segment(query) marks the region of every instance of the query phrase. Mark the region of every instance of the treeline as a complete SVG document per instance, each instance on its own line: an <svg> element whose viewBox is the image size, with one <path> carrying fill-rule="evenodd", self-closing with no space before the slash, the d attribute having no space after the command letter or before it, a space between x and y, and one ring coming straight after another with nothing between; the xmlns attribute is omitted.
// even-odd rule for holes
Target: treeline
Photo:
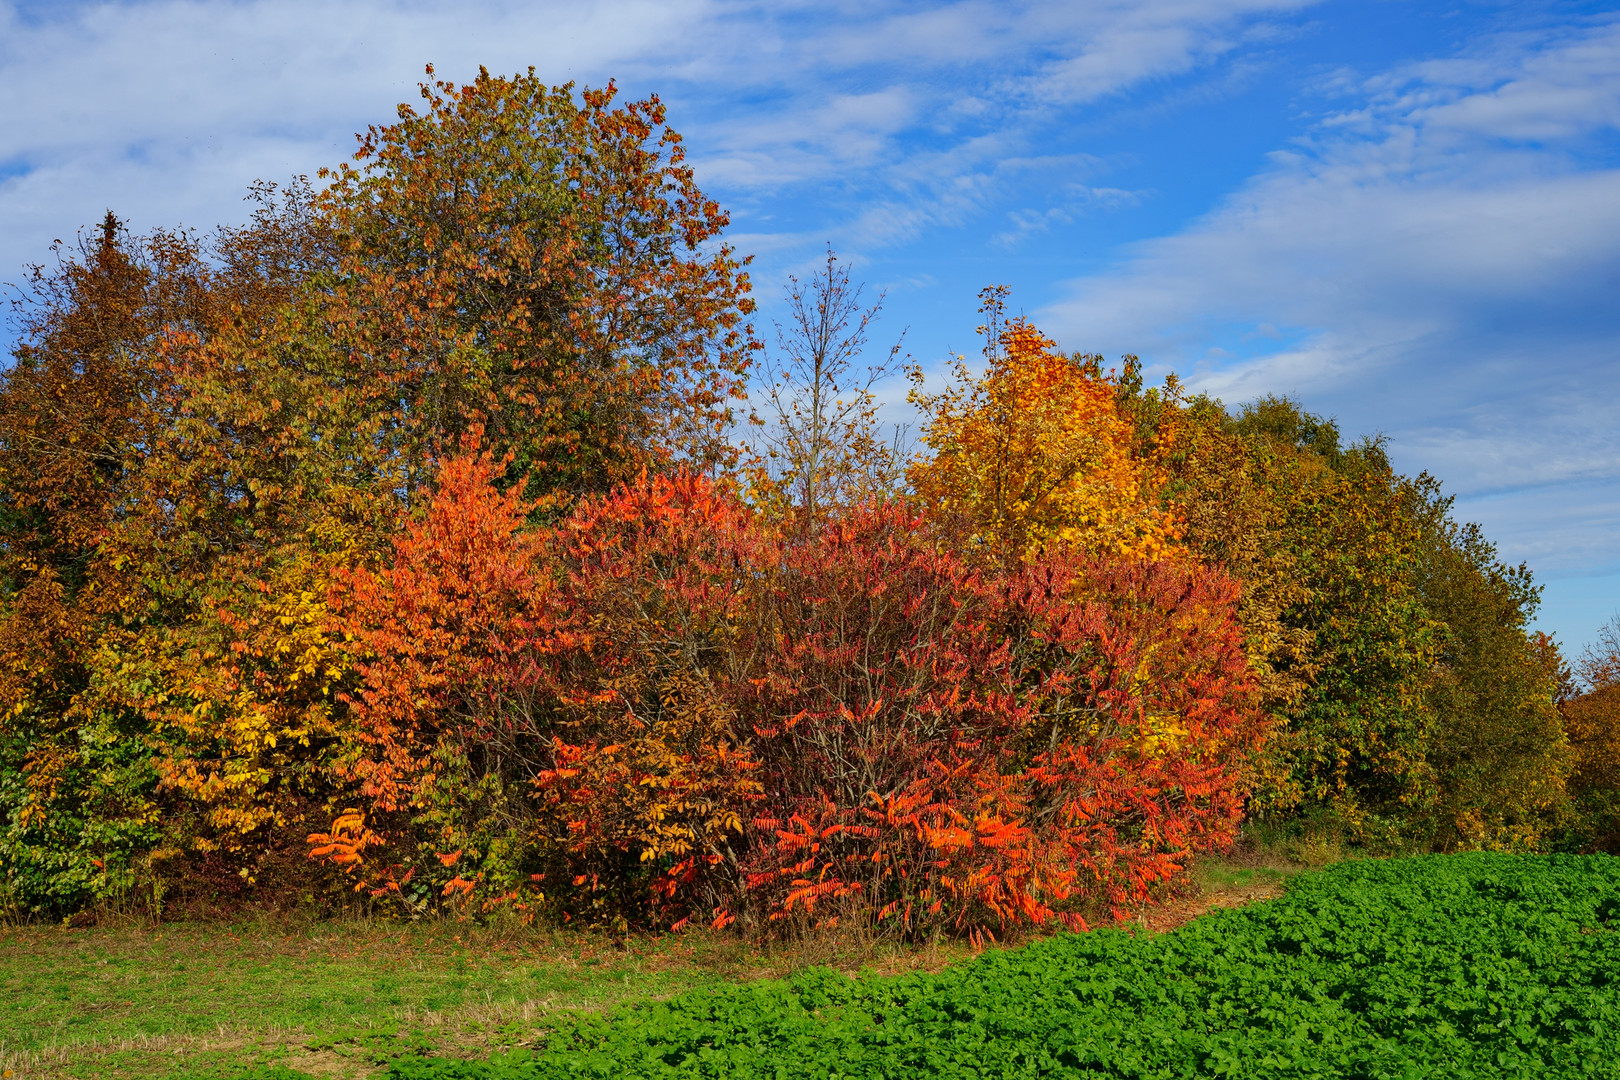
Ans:
<svg viewBox="0 0 1620 1080"><path fill-rule="evenodd" d="M443 906L617 925L743 924L781 933L850 919L914 935L1086 921L1150 898L1196 854L1228 847L1246 815L1298 833L1381 849L1614 847L1620 837L1615 641L1568 674L1552 642L1526 629L1538 595L1526 568L1504 566L1476 527L1457 525L1435 480L1397 476L1376 439L1345 445L1334 425L1275 398L1236 410L1086 355L1066 355L986 290L983 369L959 365L942 392L912 391L925 423L915 449L885 439L859 355L874 313L837 263L789 290L789 318L754 387L762 415L735 424L757 358L746 263L720 241L727 215L697 188L658 102L545 86L532 75L432 85L320 187L260 185L245 228L129 236L116 219L32 278L19 306L22 338L0 390L0 903L12 916L59 916L92 906L363 900L411 915Z"/></svg>

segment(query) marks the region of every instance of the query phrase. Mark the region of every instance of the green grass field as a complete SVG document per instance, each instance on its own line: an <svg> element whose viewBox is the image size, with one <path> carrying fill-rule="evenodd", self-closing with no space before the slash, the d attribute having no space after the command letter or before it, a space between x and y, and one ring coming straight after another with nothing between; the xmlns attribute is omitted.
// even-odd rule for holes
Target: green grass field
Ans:
<svg viewBox="0 0 1620 1080"><path fill-rule="evenodd" d="M593 1009L672 994L708 981L749 976L759 967L740 946L675 939L619 945L591 936L492 931L464 924L319 923L291 929L264 921L231 926L180 924L147 929L34 927L0 932L0 1062L19 1077L215 1077L274 1062L322 1076L364 1076L400 1053L494 1051L527 1037L555 1011Z"/></svg>
<svg viewBox="0 0 1620 1080"><path fill-rule="evenodd" d="M278 923L262 920L238 924L179 923L150 927L25 927L0 930L0 1071L15 1080L63 1077L170 1079L238 1076L254 1068L279 1065L324 1078L372 1076L397 1057L430 1053L475 1057L530 1043L557 1017L668 997L689 988L779 975L817 961L853 967L874 962L886 971L938 966L968 954L960 945L915 951L865 950L840 942L809 950L762 952L734 937L698 934L618 941L593 934L485 927L450 921L413 924L359 921Z"/></svg>

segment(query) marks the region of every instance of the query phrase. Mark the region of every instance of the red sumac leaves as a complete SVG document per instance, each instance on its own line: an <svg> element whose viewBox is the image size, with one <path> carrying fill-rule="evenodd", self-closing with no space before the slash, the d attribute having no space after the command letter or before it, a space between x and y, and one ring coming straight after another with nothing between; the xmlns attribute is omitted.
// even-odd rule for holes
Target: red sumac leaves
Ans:
<svg viewBox="0 0 1620 1080"><path fill-rule="evenodd" d="M356 577L349 606L367 685L355 702L353 772L382 810L436 810L440 844L481 860L489 881L541 878L550 899L570 913L729 921L737 911L783 928L860 918L914 933L933 925L969 934L1060 919L1077 925L1085 905L1137 902L1195 853L1229 841L1241 807L1245 764L1262 734L1229 580L1205 568L1093 558L1061 549L1008 571L969 564L906 505L874 502L848 509L816 533L774 531L726 489L696 476L646 477L582 504L553 528L523 531L524 503L495 491L487 457L447 462L433 507L399 542L392 571ZM457 806L499 803L501 831L441 809L448 781Z"/></svg>

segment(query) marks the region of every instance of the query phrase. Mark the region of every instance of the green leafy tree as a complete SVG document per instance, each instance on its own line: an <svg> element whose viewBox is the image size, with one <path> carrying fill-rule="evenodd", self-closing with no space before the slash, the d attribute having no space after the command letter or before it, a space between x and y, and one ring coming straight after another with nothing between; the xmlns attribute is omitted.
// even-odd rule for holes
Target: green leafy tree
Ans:
<svg viewBox="0 0 1620 1080"><path fill-rule="evenodd" d="M1570 751L1555 702L1560 663L1549 640L1527 630L1541 594L1527 566L1504 565L1478 525L1457 523L1449 516L1453 499L1441 494L1439 483L1425 473L1409 485L1416 519L1421 529L1423 557L1419 583L1426 608L1439 625L1439 648L1425 697L1432 716L1427 755L1435 774L1437 797L1431 821L1431 843L1438 848L1475 847L1533 848L1540 845L1565 801L1565 782L1571 768Z"/></svg>
<svg viewBox="0 0 1620 1080"><path fill-rule="evenodd" d="M1195 554L1224 566L1245 585L1243 612L1252 663L1260 672L1279 731L1267 758L1256 764L1260 784L1255 809L1329 815L1358 838L1392 841L1402 835L1404 822L1434 799L1434 777L1425 753L1430 718L1422 692L1434 656L1436 628L1419 591L1420 534L1408 511L1408 500L1378 441L1343 446L1336 425L1272 396L1229 413L1217 402L1193 399L1182 412L1158 421L1181 428L1168 497L1186 522L1186 543Z"/></svg>

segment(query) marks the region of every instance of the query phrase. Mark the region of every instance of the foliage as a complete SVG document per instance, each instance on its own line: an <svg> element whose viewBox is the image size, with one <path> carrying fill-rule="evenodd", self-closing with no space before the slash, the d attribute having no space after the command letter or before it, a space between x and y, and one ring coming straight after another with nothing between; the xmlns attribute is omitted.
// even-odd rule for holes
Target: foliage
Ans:
<svg viewBox="0 0 1620 1080"><path fill-rule="evenodd" d="M1576 663L1579 682L1559 705L1573 760L1573 770L1569 779L1573 816L1565 843L1584 849L1620 853L1620 616L1601 627L1596 641L1590 644Z"/></svg>
<svg viewBox="0 0 1620 1080"><path fill-rule="evenodd" d="M1116 905L1138 902L1196 852L1227 843L1241 805L1243 760L1259 733L1230 606L1234 595L1225 579L1164 564L1141 566L1064 551L1010 573L972 568L930 540L923 522L891 505L858 512L789 552L790 587L780 592L783 650L772 662L759 753L764 761L777 844L759 854L751 885L773 891L777 917L824 908L836 918L842 899L855 897L900 925L1002 928L1074 914L1073 899Z"/></svg>
<svg viewBox="0 0 1620 1080"><path fill-rule="evenodd" d="M339 238L339 255L322 314L350 378L363 381L370 405L418 482L435 454L454 452L461 434L477 424L496 453L512 452L511 477L528 475L532 496L602 490L672 457L703 467L733 459L723 435L755 342L744 320L752 310L747 276L728 245L712 245L729 219L696 185L678 134L666 126L664 107L656 97L615 106L614 86L574 94L572 84L548 88L531 70L513 79L481 75L465 87L440 80L422 86L423 111L400 105L398 123L369 128L351 165L332 170L321 204Z"/></svg>
<svg viewBox="0 0 1620 1080"><path fill-rule="evenodd" d="M764 598L769 615L766 659L749 707L768 796L755 823L763 842L750 856L748 885L776 920L836 926L840 918L875 915L907 929L955 920L962 929L1007 919L1050 917L1049 902L1067 888L1038 862L1016 771L1013 740L1029 722L1010 663L1013 645L998 633L998 581L972 570L932 539L915 514L898 505L873 503L834 520L817 536L792 538L781 555L783 569Z"/></svg>
<svg viewBox="0 0 1620 1080"><path fill-rule="evenodd" d="M936 540L916 513L892 502L859 504L814 534L776 531L731 493L691 474L647 478L581 504L553 528L523 534L524 502L495 491L488 457L448 461L427 516L398 541L392 571L355 574L349 610L365 683L354 703L353 754L343 764L376 815L409 811L437 845L485 875L481 889L526 904L547 900L571 916L730 920L742 914L790 924L889 919L905 934L940 924L965 933L1051 919L1092 897L1117 905L1141 900L1191 855L1228 842L1242 805L1243 762L1260 735L1225 578L1167 564L1144 568L1068 553L1010 573L972 568ZM317 839L347 863L365 859L358 825Z"/></svg>
<svg viewBox="0 0 1620 1080"><path fill-rule="evenodd" d="M399 811L426 797L420 786L433 781L432 751L440 734L491 719L494 711L488 695L498 693L505 660L523 656L549 628L550 583L539 560L539 544L519 530L531 508L515 488L503 495L491 485L494 466L489 454L452 459L438 475L438 489L425 514L393 539L393 565L378 572L358 567L334 593L352 637L363 683L356 691L348 737L353 746L339 768L380 811Z"/></svg>
<svg viewBox="0 0 1620 1080"><path fill-rule="evenodd" d="M1304 577L1314 585L1312 602L1298 613L1314 637L1319 666L1298 722L1306 797L1333 806L1357 831L1377 837L1378 819L1398 818L1411 809L1424 809L1432 795L1432 774L1424 752L1428 718L1420 698L1433 654L1435 628L1415 584L1417 536L1383 455L1370 447L1365 457L1353 456L1351 473L1319 474L1324 483L1309 502L1295 504L1294 530L1304 557Z"/></svg>
<svg viewBox="0 0 1620 1080"><path fill-rule="evenodd" d="M1172 478L1165 488L1181 520L1183 542L1189 550L1233 576L1242 586L1238 608L1249 662L1259 684L1262 708L1273 718L1273 735L1254 763L1255 791L1250 802L1251 812L1270 816L1296 808L1303 799L1305 779L1296 763L1299 741L1293 726L1321 665L1308 619L1300 617L1315 594L1303 571L1297 546L1289 542L1290 494L1300 489L1294 455L1274 452L1269 444L1245 437L1219 402L1195 396L1172 417L1179 437L1167 464ZM1142 411L1134 394L1126 403L1133 414Z"/></svg>
<svg viewBox="0 0 1620 1080"><path fill-rule="evenodd" d="M1259 808L1268 813L1325 814L1360 842L1406 843L1437 799L1433 766L1428 757L1432 723L1426 692L1441 629L1422 596L1422 529L1415 517L1420 501L1391 468L1379 442L1341 446L1336 426L1284 399L1264 398L1229 415L1218 403L1194 399L1176 419L1182 436L1172 463L1171 501L1182 511L1189 549L1226 567L1246 585L1243 610L1251 661L1259 671L1279 734L1256 767L1262 781Z"/></svg>
<svg viewBox="0 0 1620 1080"><path fill-rule="evenodd" d="M4 821L3 858L9 901L23 910L65 911L121 890L159 837L147 719L123 701L103 699L104 667L136 582L103 548L138 487L142 453L150 443L159 378L143 361L166 326L207 321L195 245L184 235L158 233L137 244L110 212L94 240L73 253L59 248L55 271L36 266L18 306L22 338L12 367L0 375L0 813Z"/></svg>
<svg viewBox="0 0 1620 1080"><path fill-rule="evenodd" d="M742 826L747 801L757 790L725 696L713 688L736 680L738 623L748 620L747 591L739 590L738 567L759 544L744 508L695 478L648 480L582 504L556 528L539 534L518 531L530 508L516 493L497 494L488 455L447 462L427 516L398 540L392 570L355 576L349 606L365 682L354 702L353 752L341 767L378 812L412 811L439 851L457 851L462 873L523 904L572 893L584 913L620 915L655 900L665 908L715 901L705 882Z"/></svg>
<svg viewBox="0 0 1620 1080"><path fill-rule="evenodd" d="M1122 906L1146 901L1152 883L1172 880L1192 853L1226 849L1235 832L1254 781L1251 767L1271 728L1257 708L1258 688L1243 654L1236 581L1210 568L1165 562L1145 563L1079 556L1078 567L1034 565L1026 609L1035 617L1038 664L1046 678L1038 691L1048 749L1036 755L1031 773L1043 811L1065 824L1059 859L1099 882L1117 917ZM1073 574L1067 596L1052 589Z"/></svg>
<svg viewBox="0 0 1620 1080"><path fill-rule="evenodd" d="M1424 562L1418 581L1427 610L1440 625L1436 663L1425 693L1432 719L1425 756L1435 773L1436 798L1431 845L1440 848L1471 846L1533 848L1539 845L1563 807L1571 756L1555 701L1560 661L1550 639L1526 630L1540 596L1527 567L1503 565L1477 525L1457 525L1447 516L1452 500L1439 494L1439 484L1425 474L1413 482Z"/></svg>
<svg viewBox="0 0 1620 1080"><path fill-rule="evenodd" d="M1100 356L1064 356L1026 320L1004 318L1005 288L981 292L986 371L976 378L960 356L955 361L952 383L935 395L923 391L921 369L913 369L914 389L911 398L926 417L923 441L933 456L919 460L910 474L913 487L936 515L965 517L971 553L1006 565L1033 554L1049 543L1070 544L1119 557L1157 559L1179 552L1175 518L1159 505L1158 490L1164 479L1156 453L1138 454L1137 431L1117 407L1118 388L1101 376Z"/></svg>
<svg viewBox="0 0 1620 1080"><path fill-rule="evenodd" d="M275 832L304 817L330 790L321 754L330 747L333 691L348 675L325 625L324 595L330 570L359 556L371 534L388 527L386 498L350 498L341 472L364 431L344 412L352 399L297 368L272 363L265 344L287 329L300 292L327 257L331 236L314 212L307 184L282 191L263 186L254 219L243 229L223 230L196 253L195 287L207 316L185 325L167 324L148 359L160 377L151 402L156 417L126 501L99 546L98 561L125 575L125 590L101 622L94 702L103 710L133 711L144 717L164 793L187 820L184 834L153 855L184 860L196 854L225 853L248 879Z"/></svg>
<svg viewBox="0 0 1620 1080"><path fill-rule="evenodd" d="M583 507L559 529L557 552L565 575L565 603L579 632L557 652L557 690L562 708L552 770L537 778L550 818L552 840L576 856L575 881L588 872L593 890L607 882L642 881L662 920L676 922L697 914L724 924L738 905L736 873L747 821L762 793L748 720L740 711L739 689L763 674L759 591L774 566L773 537L739 499L706 480L684 472L673 477L648 477Z"/></svg>
<svg viewBox="0 0 1620 1080"><path fill-rule="evenodd" d="M1548 843L1563 811L1570 753L1553 702L1559 662L1550 641L1527 630L1539 596L1527 567L1503 565L1477 526L1456 523L1435 479L1398 477L1376 440L1343 447L1336 425L1282 398L1264 398L1230 415L1216 403L1194 399L1180 417L1171 497L1184 516L1188 548L1226 567L1245 584L1243 611L1250 652L1281 730L1260 763L1261 812L1319 818L1364 844L1432 847L1537 847Z"/></svg>
<svg viewBox="0 0 1620 1080"><path fill-rule="evenodd" d="M348 794L337 754L351 743L345 696L360 678L329 606L331 584L380 557L440 455L475 430L506 453L510 473L552 504L675 459L711 466L732 454L719 435L749 356L747 275L716 236L726 216L696 188L656 99L615 107L612 92L543 88L533 76L424 87L428 110L369 132L358 168L339 169L328 188L256 186L254 220L204 239L176 232L130 241L110 215L98 242L35 276L22 308L23 344L0 392L0 630L4 819L18 853L45 844L66 881L100 880L96 866L168 861L170 879L193 878L194 861L226 859L245 881L305 823L326 822ZM12 892L27 909L59 911L100 895L30 878ZM86 808L97 835L126 837L127 848L69 838L47 805ZM89 764L112 741L129 768Z"/></svg>
<svg viewBox="0 0 1620 1080"><path fill-rule="evenodd" d="M911 482L936 522L961 521L963 551L994 563L1034 559L1050 545L1065 543L1133 558L1199 559L1220 567L1242 583L1239 608L1248 659L1276 735L1248 762L1256 812L1323 817L1361 843L1402 846L1539 845L1562 805L1565 750L1550 700L1551 654L1524 629L1537 597L1526 570L1501 566L1477 528L1454 524L1433 480L1400 478L1377 440L1342 446L1337 426L1281 398L1263 398L1230 414L1219 402L1184 395L1175 381L1144 391L1135 358L1105 376L1099 357L1065 356L1021 319L1003 325L1004 290L985 291L986 372L978 379L958 360L955 383L940 394L913 393L929 420L923 439L933 455L913 464Z"/></svg>
<svg viewBox="0 0 1620 1080"><path fill-rule="evenodd" d="M1225 846L1244 812L1309 820L1373 845L1442 848L1612 844L1614 658L1587 658L1585 694L1553 708L1557 650L1526 630L1537 596L1527 569L1503 566L1477 528L1455 523L1435 481L1397 476L1377 439L1343 446L1336 425L1275 397L1231 411L1175 382L1144 390L1140 361L1062 354L993 287L981 294L986 369L957 360L942 392L912 391L927 423L918 457L880 439L874 386L898 356L854 373L876 313L828 249L824 273L789 285L753 460L727 437L755 350L746 262L720 241L727 215L700 191L658 99L617 103L616 91L547 87L529 74L422 86L423 105L371 129L326 187L255 185L246 226L130 238L110 213L97 236L34 272L19 305L22 341L0 383L0 865L7 911L49 917L133 897L354 893L399 913L511 909L614 926L733 922L784 934L850 920L899 935L984 934L1120 911L1151 898L1197 853Z"/></svg>
<svg viewBox="0 0 1620 1080"><path fill-rule="evenodd" d="M1344 864L1294 881L1283 900L1212 914L1172 934L1135 936L1111 930L1059 937L1015 951L994 953L934 975L852 979L821 968L784 980L697 991L604 1018L586 1017L558 1027L538 1052L515 1051L481 1064L439 1059L397 1061L390 1073L401 1080L623 1076L773 1077L795 1075L980 1077L1010 1075L1105 1077L1618 1076L1620 1067L1610 1034L1616 1018L1611 974L1620 955L1620 865L1606 857L1470 855Z"/></svg>

